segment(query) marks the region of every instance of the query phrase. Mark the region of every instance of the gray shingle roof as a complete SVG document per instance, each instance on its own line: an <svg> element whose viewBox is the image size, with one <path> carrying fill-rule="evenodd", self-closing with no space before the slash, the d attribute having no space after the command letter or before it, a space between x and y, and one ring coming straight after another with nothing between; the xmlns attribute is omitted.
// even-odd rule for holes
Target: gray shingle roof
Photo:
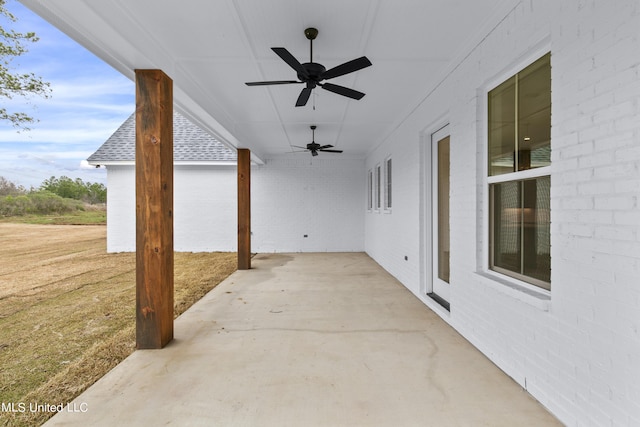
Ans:
<svg viewBox="0 0 640 427"><path fill-rule="evenodd" d="M174 112L174 162L234 162L238 159L236 152L228 148L179 113ZM112 134L100 148L87 159L90 164L103 164L113 162L133 162L135 158L135 112Z"/></svg>

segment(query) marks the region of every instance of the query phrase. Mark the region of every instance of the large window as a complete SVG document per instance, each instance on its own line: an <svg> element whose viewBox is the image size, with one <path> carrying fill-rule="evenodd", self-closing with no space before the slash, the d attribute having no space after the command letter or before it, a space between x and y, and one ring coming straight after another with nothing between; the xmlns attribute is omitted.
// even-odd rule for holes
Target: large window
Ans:
<svg viewBox="0 0 640 427"><path fill-rule="evenodd" d="M536 61L489 92L488 97L488 172L490 216L490 255L489 266L493 270L550 290L550 178L549 173L551 157L551 76L550 53Z"/></svg>

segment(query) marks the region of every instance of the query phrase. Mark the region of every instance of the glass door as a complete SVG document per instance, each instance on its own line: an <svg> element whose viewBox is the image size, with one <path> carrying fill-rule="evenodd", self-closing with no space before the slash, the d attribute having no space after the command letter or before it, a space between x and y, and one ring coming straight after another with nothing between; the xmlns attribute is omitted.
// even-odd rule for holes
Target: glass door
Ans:
<svg viewBox="0 0 640 427"><path fill-rule="evenodd" d="M450 292L449 282L450 272L450 139L448 125L431 135L432 159L432 241L433 245L432 256L432 292L428 295L448 309Z"/></svg>

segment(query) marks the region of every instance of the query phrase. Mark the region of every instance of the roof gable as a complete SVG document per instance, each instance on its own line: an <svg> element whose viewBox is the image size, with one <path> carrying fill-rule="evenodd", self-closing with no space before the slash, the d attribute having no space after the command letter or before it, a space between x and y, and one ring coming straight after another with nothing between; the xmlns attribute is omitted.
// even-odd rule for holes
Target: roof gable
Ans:
<svg viewBox="0 0 640 427"><path fill-rule="evenodd" d="M235 163L237 159L237 154L207 133L199 127L177 112L174 112L173 122L174 140L174 162L218 162ZM87 160L91 165L121 163L133 163L135 159L135 114L131 114L122 124Z"/></svg>

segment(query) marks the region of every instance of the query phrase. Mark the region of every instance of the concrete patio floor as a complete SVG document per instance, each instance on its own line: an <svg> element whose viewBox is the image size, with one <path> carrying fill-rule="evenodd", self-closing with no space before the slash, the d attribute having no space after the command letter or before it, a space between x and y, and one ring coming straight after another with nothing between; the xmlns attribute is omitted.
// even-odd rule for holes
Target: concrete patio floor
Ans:
<svg viewBox="0 0 640 427"><path fill-rule="evenodd" d="M87 412L61 412L44 425L49 426L136 426L140 425L223 426L548 426L561 424L535 400L365 254L359 253L323 254L260 254L254 257L251 270L235 272L175 321L175 340L164 349L137 351L76 399L72 406Z"/></svg>

